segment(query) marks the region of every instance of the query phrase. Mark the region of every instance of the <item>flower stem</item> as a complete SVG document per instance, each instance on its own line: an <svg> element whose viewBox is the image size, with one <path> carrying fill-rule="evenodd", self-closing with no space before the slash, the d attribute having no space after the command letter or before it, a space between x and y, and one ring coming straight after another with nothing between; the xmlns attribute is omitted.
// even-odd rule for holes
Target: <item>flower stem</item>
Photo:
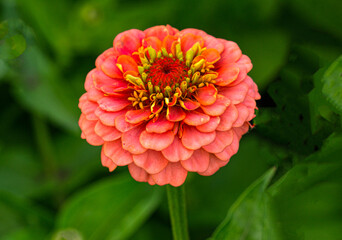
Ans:
<svg viewBox="0 0 342 240"><path fill-rule="evenodd" d="M167 192L169 208L171 222L173 235L173 239L176 240L187 240L189 239L188 228L186 212L185 191L185 190L184 186L178 187L173 187L169 185L167 187Z"/></svg>

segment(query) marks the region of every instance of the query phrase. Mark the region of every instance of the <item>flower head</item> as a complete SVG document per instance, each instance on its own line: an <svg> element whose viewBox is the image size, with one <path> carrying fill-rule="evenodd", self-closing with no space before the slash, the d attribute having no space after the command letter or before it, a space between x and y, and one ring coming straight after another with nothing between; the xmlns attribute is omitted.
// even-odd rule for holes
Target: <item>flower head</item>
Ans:
<svg viewBox="0 0 342 240"><path fill-rule="evenodd" d="M250 59L243 54L236 43L211 36L200 30L192 29L178 30L167 25L153 27L143 31L133 29L119 34L114 40L113 47L101 54L96 61L96 68L90 71L86 77L85 86L86 93L81 96L79 106L82 112L79 122L83 138L93 145L102 145L101 162L112 171L118 166L128 165L129 171L135 180L160 185L169 184L176 186L183 184L189 171L208 176L213 174L221 167L227 164L229 160L238 150L240 137L249 130L249 122L255 117L256 99L260 98L256 84L247 74L253 68Z"/></svg>

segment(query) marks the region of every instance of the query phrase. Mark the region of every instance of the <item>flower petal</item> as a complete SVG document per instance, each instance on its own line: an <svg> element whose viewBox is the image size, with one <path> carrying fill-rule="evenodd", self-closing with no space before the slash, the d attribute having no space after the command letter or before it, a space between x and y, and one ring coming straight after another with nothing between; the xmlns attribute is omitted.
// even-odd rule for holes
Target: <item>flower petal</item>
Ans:
<svg viewBox="0 0 342 240"><path fill-rule="evenodd" d="M101 98L98 102L99 105L101 109L102 109L109 112L116 112L121 110L125 108L131 104L131 103L132 102L127 99L123 98L119 98L111 96L108 96Z"/></svg>
<svg viewBox="0 0 342 240"><path fill-rule="evenodd" d="M219 86L226 86L233 82L238 78L240 71L240 69L236 66L227 66L229 67L224 67L220 68L223 70L219 71L219 75L217 79L215 84Z"/></svg>
<svg viewBox="0 0 342 240"><path fill-rule="evenodd" d="M157 37L161 42L167 36L173 34L173 30L165 26L160 25L162 26L155 26L147 29L143 32L146 34L146 37L150 36ZM172 31L169 31L170 30Z"/></svg>
<svg viewBox="0 0 342 240"><path fill-rule="evenodd" d="M128 151L133 154L140 154L144 153L147 149L143 147L140 143L139 138L142 132L144 131L145 127L144 125L140 125L128 131L123 133L121 138L123 150L124 149Z"/></svg>
<svg viewBox="0 0 342 240"><path fill-rule="evenodd" d="M116 64L117 62L117 57L115 56L110 56L104 60L100 66L100 68L103 72L103 73L109 77L114 78L121 78L123 77L122 73L119 68L118 68Z"/></svg>
<svg viewBox="0 0 342 240"><path fill-rule="evenodd" d="M238 45L234 42L221 39L220 38L222 45L223 43L224 48L223 52L221 54L221 59L216 63L216 67L220 67L223 65L236 62L241 56L242 54L241 50Z"/></svg>
<svg viewBox="0 0 342 240"><path fill-rule="evenodd" d="M159 116L159 117L154 123L152 120L147 123L146 127L146 131L150 133L163 133L167 131L172 130L174 126L174 122L171 122L167 120L165 116Z"/></svg>
<svg viewBox="0 0 342 240"><path fill-rule="evenodd" d="M128 72L138 72L138 66L135 60L131 57L127 55L120 55L117 60L117 66L123 73Z"/></svg>
<svg viewBox="0 0 342 240"><path fill-rule="evenodd" d="M132 124L131 124L126 121L125 116L126 115L121 115L117 117L116 116L115 123L115 127L121 132L126 132L137 126Z"/></svg>
<svg viewBox="0 0 342 240"><path fill-rule="evenodd" d="M147 150L147 151L141 154L137 155L133 155L134 163L138 166L142 168L147 172L151 174L159 173L161 171L167 166L168 162L164 157L159 151Z"/></svg>
<svg viewBox="0 0 342 240"><path fill-rule="evenodd" d="M220 55L219 51L213 48L207 48L207 49L203 51L201 55L205 57L206 61L210 64L214 64L216 62L220 59Z"/></svg>
<svg viewBox="0 0 342 240"><path fill-rule="evenodd" d="M210 117L210 120L206 123L195 127L200 131L203 132L211 132L215 131L220 122L220 117Z"/></svg>
<svg viewBox="0 0 342 240"><path fill-rule="evenodd" d="M250 111L242 102L241 104L235 105L238 111L238 117L236 121L234 122L232 126L235 127L240 127L246 122L249 115ZM253 111L254 113L254 110Z"/></svg>
<svg viewBox="0 0 342 240"><path fill-rule="evenodd" d="M105 111L100 108L97 108L95 112L95 114L100 120L104 125L111 126L115 126L115 119L119 116L123 115L127 112L124 110L123 110L116 112L109 112Z"/></svg>
<svg viewBox="0 0 342 240"><path fill-rule="evenodd" d="M233 104L237 104L243 102L246 96L249 89L248 85L243 82L239 84L231 87L227 87L221 88L220 93L229 99L230 99L231 103Z"/></svg>
<svg viewBox="0 0 342 240"><path fill-rule="evenodd" d="M206 123L210 120L210 116L207 115L203 113L195 111L191 111L186 113L186 117L184 119L184 123L185 123L192 126L196 126L201 125Z"/></svg>
<svg viewBox="0 0 342 240"><path fill-rule="evenodd" d="M105 60L109 57L114 57L116 58L118 53L113 49L115 48L110 48L106 50L99 56L98 56L95 62L96 68L101 69L101 66Z"/></svg>
<svg viewBox="0 0 342 240"><path fill-rule="evenodd" d="M228 161L233 155L237 153L239 146L239 141L240 137L237 135L235 131L233 131L233 140L231 144L226 147L223 151L219 153L215 153L215 156L221 160L224 161Z"/></svg>
<svg viewBox="0 0 342 240"><path fill-rule="evenodd" d="M180 163L168 163L168 164L164 169L164 170L156 174L153 174L152 177L156 184L160 185L164 185L169 184L175 187L177 187L183 184L187 176L187 172L182 166Z"/></svg>
<svg viewBox="0 0 342 240"><path fill-rule="evenodd" d="M187 170L193 172L203 172L208 168L209 164L209 153L204 150L201 148L199 149L194 151L194 152L190 158L181 162L182 166Z"/></svg>
<svg viewBox="0 0 342 240"><path fill-rule="evenodd" d="M141 182L147 182L149 177L149 175L144 169L137 166L136 164L132 163L128 165L128 168L131 175L136 181Z"/></svg>
<svg viewBox="0 0 342 240"><path fill-rule="evenodd" d="M199 172L199 174L204 176L208 176L212 175L217 172L218 169L226 165L229 161L222 161L215 157L214 155L210 154L210 161L209 166L207 170L203 172Z"/></svg>
<svg viewBox="0 0 342 240"><path fill-rule="evenodd" d="M181 160L185 160L191 157L193 150L188 149L184 147L181 141L178 137L175 137L173 143L169 146L166 148L162 150L162 154L163 154L165 158L172 162L177 162Z"/></svg>
<svg viewBox="0 0 342 240"><path fill-rule="evenodd" d="M132 124L137 124L144 121L148 119L151 113L151 110L149 109L140 109L136 110L132 110L128 111L127 112L125 116L126 116L126 121Z"/></svg>
<svg viewBox="0 0 342 240"><path fill-rule="evenodd" d="M80 103L81 112L85 115L88 120L98 120L98 118L94 113L97 108L98 108L98 104L91 101L85 100L81 105Z"/></svg>
<svg viewBox="0 0 342 240"><path fill-rule="evenodd" d="M100 136L104 141L113 141L118 139L121 137L122 133L116 129L117 128L111 126L107 126L103 124L99 121L98 121L95 126L94 130L96 134Z"/></svg>
<svg viewBox="0 0 342 240"><path fill-rule="evenodd" d="M210 85L198 89L197 92L197 94L195 96L196 100L202 105L205 106L213 104L216 100L217 94L217 89L212 84L208 84Z"/></svg>
<svg viewBox="0 0 342 240"><path fill-rule="evenodd" d="M128 86L128 84L125 80L117 78L113 78L108 76L102 72L101 71L97 71L93 73L94 85L97 89L109 94L121 91L126 90Z"/></svg>
<svg viewBox="0 0 342 240"><path fill-rule="evenodd" d="M83 114L81 114L79 121L79 125L87 142L92 145L97 146L102 145L104 142L102 138L95 133L94 129L97 122L98 121L93 121L86 119L85 115Z"/></svg>
<svg viewBox="0 0 342 240"><path fill-rule="evenodd" d="M127 55L125 54L129 55L136 51L141 45L141 41L145 36L144 32L141 31L136 29L132 29L121 33L116 36L113 42L114 49L120 54Z"/></svg>
<svg viewBox="0 0 342 240"><path fill-rule="evenodd" d="M182 109L182 108L176 106L170 107L172 106L168 106L167 111L166 117L169 121L174 122L182 121L186 116L186 114Z"/></svg>
<svg viewBox="0 0 342 240"><path fill-rule="evenodd" d="M200 36L195 35L191 33L190 33L183 35L181 38L181 48L184 54L196 43L198 42L202 48L204 44L204 41L202 37Z"/></svg>
<svg viewBox="0 0 342 240"><path fill-rule="evenodd" d="M207 151L211 153L219 153L223 151L226 147L232 143L234 135L233 130L228 130L230 131L216 131L216 137L214 141L207 145L203 146L203 148Z"/></svg>
<svg viewBox="0 0 342 240"><path fill-rule="evenodd" d="M216 135L215 132L205 133L198 131L195 127L184 125L183 127L182 144L187 148L193 150L199 149L201 147L205 145L207 145L213 141L214 141Z"/></svg>
<svg viewBox="0 0 342 240"><path fill-rule="evenodd" d="M249 57L245 55L242 55L238 61L236 62L240 65L244 65L246 67L247 73L253 68L253 66Z"/></svg>
<svg viewBox="0 0 342 240"><path fill-rule="evenodd" d="M216 101L212 105L206 106L201 106L202 110L207 114L211 116L219 116L224 113L224 112L229 105L230 104L230 100L222 95L218 94L217 97Z"/></svg>
<svg viewBox="0 0 342 240"><path fill-rule="evenodd" d="M155 49L157 51L161 50L162 44L161 40L156 37L152 36L151 36L149 37L144 38L142 42L144 47L144 48L151 47Z"/></svg>
<svg viewBox="0 0 342 240"><path fill-rule="evenodd" d="M160 133L150 133L145 130L145 131L142 132L139 139L142 146L146 148L151 149L158 151L160 151L168 147L172 143L174 139L174 135L172 131L168 131L164 133L158 134Z"/></svg>
<svg viewBox="0 0 342 240"><path fill-rule="evenodd" d="M233 123L237 120L238 116L238 111L234 104L229 105L226 110L221 116L220 114L220 122L217 128L217 130L221 131L225 131L230 129L231 128Z"/></svg>
<svg viewBox="0 0 342 240"><path fill-rule="evenodd" d="M124 166L129 164L133 162L133 160L132 156L129 152L124 150L121 145L121 140L120 139L110 142L105 142L103 146L103 150L105 155L111 159L116 165L120 166Z"/></svg>
<svg viewBox="0 0 342 240"><path fill-rule="evenodd" d="M102 147L101 156L101 162L103 166L108 168L110 172L114 171L116 169L117 165L109 158L104 154L103 148Z"/></svg>

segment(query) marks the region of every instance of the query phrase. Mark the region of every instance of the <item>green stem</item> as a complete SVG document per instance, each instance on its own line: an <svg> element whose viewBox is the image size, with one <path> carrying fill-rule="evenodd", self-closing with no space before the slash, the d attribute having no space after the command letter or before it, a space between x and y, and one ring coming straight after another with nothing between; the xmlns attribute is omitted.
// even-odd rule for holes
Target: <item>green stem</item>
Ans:
<svg viewBox="0 0 342 240"><path fill-rule="evenodd" d="M173 235L173 239L176 240L187 240L189 239L188 228L186 212L185 191L185 190L184 186L178 187L173 187L169 185L167 187L167 192L169 208L171 222Z"/></svg>

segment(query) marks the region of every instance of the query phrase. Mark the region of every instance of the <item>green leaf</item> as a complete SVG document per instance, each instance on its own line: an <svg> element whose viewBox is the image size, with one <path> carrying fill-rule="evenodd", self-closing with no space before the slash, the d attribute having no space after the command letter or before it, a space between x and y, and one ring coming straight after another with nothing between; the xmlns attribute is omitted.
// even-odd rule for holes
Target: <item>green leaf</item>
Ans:
<svg viewBox="0 0 342 240"><path fill-rule="evenodd" d="M333 62L324 74L322 79L323 85L322 91L324 95L327 99L336 109L338 114L342 115L342 56L340 56L337 60Z"/></svg>
<svg viewBox="0 0 342 240"><path fill-rule="evenodd" d="M106 180L101 181L72 197L62 210L57 219L57 226L59 230L67 229L71 228L77 231L86 239L125 239L132 235L139 227L154 211L159 205L161 198L161 189L157 187L152 187L145 184L135 182L131 177L126 176L116 176Z"/></svg>
<svg viewBox="0 0 342 240"><path fill-rule="evenodd" d="M245 190L244 192L231 207L226 218L216 230L211 239L216 240L223 239L227 240L232 239L232 240L241 239L277 239L277 236L275 232L269 209L269 199L265 191L275 172L275 168L272 168Z"/></svg>
<svg viewBox="0 0 342 240"><path fill-rule="evenodd" d="M25 38L21 35L20 34L16 34L14 35L9 37L5 39L4 43L0 45L0 58L5 59L13 59L18 57L25 51L26 47L26 42Z"/></svg>

